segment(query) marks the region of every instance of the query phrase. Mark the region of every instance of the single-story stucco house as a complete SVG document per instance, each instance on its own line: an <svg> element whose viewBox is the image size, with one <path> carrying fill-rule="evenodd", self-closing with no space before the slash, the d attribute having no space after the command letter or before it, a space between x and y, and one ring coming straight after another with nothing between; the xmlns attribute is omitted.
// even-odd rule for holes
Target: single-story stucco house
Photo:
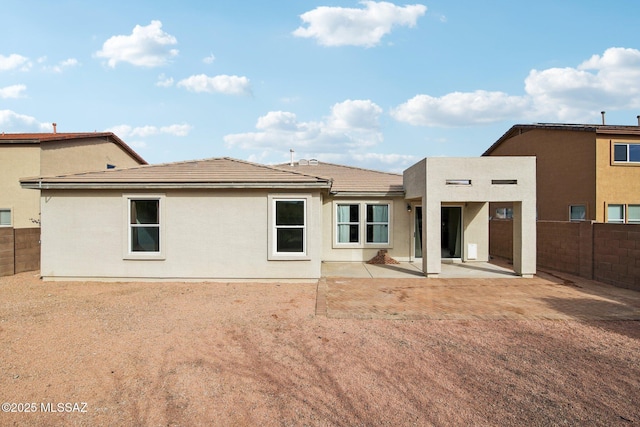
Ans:
<svg viewBox="0 0 640 427"><path fill-rule="evenodd" d="M218 158L90 172L70 175L21 179L21 186L41 191L41 275L46 280L220 280L247 279L318 279L321 274L321 263L327 261L362 262L371 259L382 248L397 261L415 261L421 258L425 276L438 276L443 257L463 261L488 261L488 202L507 201L514 203L514 269L522 277L535 274L535 158L497 158L424 159L400 175L308 160L273 167L229 158Z"/></svg>

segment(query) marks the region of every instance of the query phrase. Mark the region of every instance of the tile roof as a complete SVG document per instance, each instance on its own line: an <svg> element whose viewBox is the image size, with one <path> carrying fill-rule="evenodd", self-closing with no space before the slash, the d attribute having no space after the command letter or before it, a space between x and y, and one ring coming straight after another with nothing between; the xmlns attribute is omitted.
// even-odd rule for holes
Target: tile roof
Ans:
<svg viewBox="0 0 640 427"><path fill-rule="evenodd" d="M295 162L293 166L287 163L275 166L286 171L295 171L325 178L333 181L331 189L331 193L375 193L384 194L395 193L400 194L404 192L402 175L360 168L333 164L322 162L309 161Z"/></svg>
<svg viewBox="0 0 640 427"><path fill-rule="evenodd" d="M273 167L224 157L126 168L48 177L24 178L20 182L27 188L146 188L230 188L249 187L253 188L296 187L308 187L329 188L330 180L292 171L286 171Z"/></svg>
<svg viewBox="0 0 640 427"><path fill-rule="evenodd" d="M132 157L141 164L146 165L147 163L144 159L122 140L118 136L111 132L95 132L73 133L3 133L0 136L0 145L5 144L32 144L51 143L61 141L84 139L106 138L118 145Z"/></svg>
<svg viewBox="0 0 640 427"><path fill-rule="evenodd" d="M513 126L506 132L481 155L487 156L504 141L511 138L516 135L533 130L552 130L582 132L592 132L598 134L621 135L640 135L640 125L636 126L620 125L577 124L547 123L537 123L533 124L517 124Z"/></svg>

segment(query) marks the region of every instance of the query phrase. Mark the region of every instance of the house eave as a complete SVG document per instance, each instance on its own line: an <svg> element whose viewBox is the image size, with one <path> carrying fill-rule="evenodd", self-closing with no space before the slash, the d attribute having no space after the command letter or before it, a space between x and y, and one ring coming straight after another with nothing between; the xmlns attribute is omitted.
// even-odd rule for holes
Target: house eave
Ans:
<svg viewBox="0 0 640 427"><path fill-rule="evenodd" d="M363 197L376 198L404 197L405 194L404 191L339 191L333 192L329 192L332 197L339 198L352 198L356 197L361 198Z"/></svg>
<svg viewBox="0 0 640 427"><path fill-rule="evenodd" d="M288 183L284 182L258 183L151 183L137 182L107 183L68 183L37 181L22 181L21 186L26 189L47 190L152 190L183 189L286 189L290 190L307 189L326 189L330 188L330 183Z"/></svg>

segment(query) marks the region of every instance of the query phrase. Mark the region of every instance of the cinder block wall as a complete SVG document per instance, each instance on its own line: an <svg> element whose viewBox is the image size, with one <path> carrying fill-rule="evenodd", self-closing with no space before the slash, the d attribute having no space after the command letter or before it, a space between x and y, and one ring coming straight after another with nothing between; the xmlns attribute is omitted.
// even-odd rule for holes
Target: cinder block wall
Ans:
<svg viewBox="0 0 640 427"><path fill-rule="evenodd" d="M594 279L620 287L638 290L640 291L640 224L604 224L596 223L594 227L593 253Z"/></svg>
<svg viewBox="0 0 640 427"><path fill-rule="evenodd" d="M577 275L580 275L580 223L576 222L537 221L537 265Z"/></svg>
<svg viewBox="0 0 640 427"><path fill-rule="evenodd" d="M605 223L573 222L537 221L537 265L541 268L549 268L621 287L640 291L640 224L613 224ZM512 247L512 222L492 220L490 224L490 255L511 259Z"/></svg>
<svg viewBox="0 0 640 427"><path fill-rule="evenodd" d="M0 228L0 276L14 275L14 232L13 228Z"/></svg>
<svg viewBox="0 0 640 427"><path fill-rule="evenodd" d="M28 271L38 270L40 267L40 228L24 228L22 229L15 229L14 239L15 241L15 274Z"/></svg>
<svg viewBox="0 0 640 427"><path fill-rule="evenodd" d="M491 220L489 223L489 247L490 255L508 259L509 260L513 260L513 221L509 220Z"/></svg>

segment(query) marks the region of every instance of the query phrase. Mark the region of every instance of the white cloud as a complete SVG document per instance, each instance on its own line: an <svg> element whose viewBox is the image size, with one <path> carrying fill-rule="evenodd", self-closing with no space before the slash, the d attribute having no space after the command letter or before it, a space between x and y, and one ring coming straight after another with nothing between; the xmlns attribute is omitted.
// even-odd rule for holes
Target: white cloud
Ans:
<svg viewBox="0 0 640 427"><path fill-rule="evenodd" d="M71 58L64 60L53 66L45 66L43 70L59 73L63 72L65 69L77 66L80 64L78 60L74 58ZM42 63L46 61L46 57L42 57L44 58L39 58L38 63Z"/></svg>
<svg viewBox="0 0 640 427"><path fill-rule="evenodd" d="M13 98L18 98L23 97L23 93L26 89L26 85L21 84L17 84L1 88L0 89L0 98L4 99Z"/></svg>
<svg viewBox="0 0 640 427"><path fill-rule="evenodd" d="M251 94L250 80L246 77L233 76L225 75L221 75L210 77L204 74L191 76L178 82L176 86L183 87L192 92L220 93L227 94L236 95Z"/></svg>
<svg viewBox="0 0 640 427"><path fill-rule="evenodd" d="M388 2L361 1L360 4L365 5L362 9L320 6L299 16L308 27L300 27L293 32L294 37L315 38L319 44L326 46L342 46L347 45L371 47L379 44L383 36L389 34L394 26L402 26L415 27L418 18L426 13L426 6L418 4L400 7Z"/></svg>
<svg viewBox="0 0 640 427"><path fill-rule="evenodd" d="M519 96L510 96L502 92L490 92L480 90L473 92L454 92L438 98L427 95L417 95L391 111L391 115L397 120L414 125L427 126L440 126L445 127L463 125L490 123L508 119L515 116L526 114L530 106L530 102L527 98Z"/></svg>
<svg viewBox="0 0 640 427"><path fill-rule="evenodd" d="M50 123L44 123L37 121L34 117L17 113L10 110L0 110L0 130L3 132L23 132L21 133L30 132L51 132L52 128Z"/></svg>
<svg viewBox="0 0 640 427"><path fill-rule="evenodd" d="M187 136L192 128L192 126L188 124L174 124L172 125L164 126L160 127L148 125L137 127L133 127L129 125L117 125L105 130L114 133L123 139L130 138L144 138L157 135Z"/></svg>
<svg viewBox="0 0 640 427"><path fill-rule="evenodd" d="M162 75L158 76L158 81L156 82L156 86L165 87L169 87L173 86L174 82L174 78L165 76L165 74L160 74Z"/></svg>
<svg viewBox="0 0 640 427"><path fill-rule="evenodd" d="M609 48L601 55L594 55L576 67L552 68L539 71L533 69L524 81L525 95L510 95L503 92L492 92L480 90L465 93L453 92L438 98L423 94L417 95L392 110L391 114L396 120L422 126L462 126L496 122L504 120L516 120L529 119L537 121L588 122L599 115L600 110L609 111L640 108L640 50L620 48Z"/></svg>
<svg viewBox="0 0 640 427"><path fill-rule="evenodd" d="M5 56L0 54L0 71L6 71L11 70L18 69L22 71L28 71L32 65L28 58L21 55L15 54L10 54L9 56Z"/></svg>
<svg viewBox="0 0 640 427"><path fill-rule="evenodd" d="M246 150L275 152L288 152L291 147L302 153L330 153L336 151L352 150L359 151L379 144L383 139L379 126L379 119L382 109L370 100L347 100L333 106L330 115L321 121L299 121L295 113L282 111L272 111L258 119L256 125L258 132L254 132L225 135L224 140L228 147L238 147Z"/></svg>
<svg viewBox="0 0 640 427"><path fill-rule="evenodd" d="M178 55L178 50L170 47L178 44L175 37L163 31L161 21L154 20L147 26L136 25L130 35L119 35L113 36L104 42L102 49L94 54L98 57L108 59L108 66L114 68L118 62L127 62L136 66L149 67L156 67L165 65L174 57Z"/></svg>
<svg viewBox="0 0 640 427"><path fill-rule="evenodd" d="M214 62L216 58L215 57L213 54L210 54L210 55L204 58L203 61L206 64L210 64Z"/></svg>

